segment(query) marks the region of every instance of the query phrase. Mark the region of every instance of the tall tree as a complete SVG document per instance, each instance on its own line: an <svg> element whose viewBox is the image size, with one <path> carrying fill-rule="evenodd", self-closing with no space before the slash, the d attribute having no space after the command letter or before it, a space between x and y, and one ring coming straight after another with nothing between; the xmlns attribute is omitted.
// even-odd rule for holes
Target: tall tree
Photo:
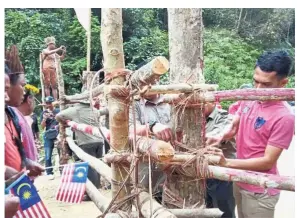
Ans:
<svg viewBox="0 0 297 218"><path fill-rule="evenodd" d="M190 84L197 83L204 83L203 68L203 42L202 38L203 34L202 9L168 9L169 43L170 65L170 81L172 84L177 83L182 83L186 82ZM165 205L169 208L196 208L204 204L205 180L200 180L195 172L195 169L189 167L182 169L178 167L168 173L164 188L163 197ZM184 108L183 104L172 108L173 111L171 119L173 123L173 131L175 134L175 140L182 141L188 149L176 148L181 151L186 151L189 149L197 149L202 147L202 139L201 135L203 128L202 124L203 117L202 108Z"/></svg>

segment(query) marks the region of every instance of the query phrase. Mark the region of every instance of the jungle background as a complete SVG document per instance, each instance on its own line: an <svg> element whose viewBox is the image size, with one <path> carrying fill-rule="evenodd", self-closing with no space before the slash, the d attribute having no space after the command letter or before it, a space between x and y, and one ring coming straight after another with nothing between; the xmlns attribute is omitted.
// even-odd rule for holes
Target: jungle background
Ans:
<svg viewBox="0 0 297 218"><path fill-rule="evenodd" d="M279 49L286 49L292 56L295 62L295 9L279 9L263 8L259 9L247 8L213 9L203 9L204 35L204 72L206 83L219 85L219 90L235 89L244 83L251 83L256 59L264 50ZM67 55L62 64L66 91L68 95L80 93L82 84L80 78L82 71L86 69L87 40L85 31L79 22L73 8L65 9L5 9L5 47L15 44L19 47L21 59L24 64L27 82L40 88L39 69L39 55L42 49L45 48L44 39L49 36L55 36L57 46L63 45L67 46ZM123 10L123 36L126 68L134 70L148 61L153 57L161 55L169 59L167 9L141 9L132 8ZM100 39L100 30L101 12L100 8L93 8L92 13L91 65L91 70L95 71L102 68L102 53ZM295 87L295 63L292 68L292 75L288 87ZM168 84L168 73L161 78L161 83ZM222 107L226 108L230 103L224 102Z"/></svg>

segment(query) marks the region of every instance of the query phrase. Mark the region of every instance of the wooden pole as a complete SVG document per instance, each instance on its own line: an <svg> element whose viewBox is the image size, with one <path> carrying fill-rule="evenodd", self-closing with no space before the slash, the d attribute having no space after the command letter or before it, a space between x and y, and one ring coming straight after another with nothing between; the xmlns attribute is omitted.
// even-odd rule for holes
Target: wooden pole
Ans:
<svg viewBox="0 0 297 218"><path fill-rule="evenodd" d="M193 84L204 84L203 67L203 45L202 38L203 34L202 13L202 9L198 8L189 9L185 8L176 8L172 9L168 9L169 45L170 67L170 84L186 83ZM188 167L183 171L187 171L186 175L173 168L168 174L164 185L163 198L164 204L169 208L198 208L204 204L205 180L198 177L195 173L195 168ZM203 136L204 128L202 124L204 120L202 105L200 107L194 108L182 108L182 106L172 107L172 121L175 140L179 141L183 139L183 143L190 149L197 149L203 147ZM181 148L175 148L183 152L187 151Z"/></svg>
<svg viewBox="0 0 297 218"><path fill-rule="evenodd" d="M113 76L113 72L120 70L125 68L124 59L123 48L122 25L122 9L116 8L101 8L101 41L103 54L105 74L112 78L110 81L110 85L123 85L125 81L125 75L121 75ZM120 152L129 151L128 128L129 113L128 101L124 98L115 98L109 94L107 86L104 92L108 102L110 130L110 144ZM115 164L111 164L112 178L112 197L118 196L116 200L121 201L130 194L130 186L126 184L117 196L117 194L122 184L128 175L129 167L113 163ZM127 200L127 202L121 206L121 210L128 212L130 212L132 208L132 204L131 200ZM126 182L130 184L130 179Z"/></svg>
<svg viewBox="0 0 297 218"><path fill-rule="evenodd" d="M89 27L87 33L87 71L90 72L91 55L91 22L92 18L91 20L92 15L91 12L91 8L89 8Z"/></svg>
<svg viewBox="0 0 297 218"><path fill-rule="evenodd" d="M248 101L252 101L256 100L261 101L295 101L295 88L275 88L273 89L245 89L235 90L215 91L211 92L197 93L196 95L190 96L183 94L167 94L163 96L163 100L165 103L174 104L187 103L187 105L194 105L199 106L198 103L205 102L229 101L241 101L243 100Z"/></svg>
<svg viewBox="0 0 297 218"><path fill-rule="evenodd" d="M196 159L196 155L186 154L181 154L175 153L173 157L171 159L167 160L158 159L154 159L154 161L160 164L169 165L175 165L190 164L193 160L193 163ZM129 153L124 153L118 154L114 152L113 153L109 153L104 156L103 160L107 163L118 162L127 163L131 163L132 159L132 155ZM220 160L220 157L216 155L204 155L207 159L209 164L215 165L219 164ZM148 157L149 156L145 155L140 159L143 161L148 162Z"/></svg>
<svg viewBox="0 0 297 218"><path fill-rule="evenodd" d="M160 76L168 72L169 68L169 62L165 57L161 56L155 58L148 63L137 70L131 75L130 79L131 83L134 88L140 88L145 85L154 84L158 81L159 81Z"/></svg>
<svg viewBox="0 0 297 218"><path fill-rule="evenodd" d="M59 125L59 133L60 137L61 149L60 164L63 165L67 163L70 157L69 156L69 148L67 147L66 140L66 132L65 127L61 122ZM65 91L64 84L63 74L61 66L60 56L56 54L54 54L56 67L57 77L58 82L58 86L59 98L65 95ZM65 109L65 105L66 104L62 103L60 105L60 111L64 110Z"/></svg>
<svg viewBox="0 0 297 218"><path fill-rule="evenodd" d="M202 209L170 209L169 211L175 215L179 218L216 218L220 218L222 215L224 213L217 208L210 208L208 209L204 208Z"/></svg>
<svg viewBox="0 0 297 218"><path fill-rule="evenodd" d="M269 174L256 172L254 171L249 171L234 169L215 166L208 166L210 173L210 177L213 178L225 181L241 182L258 186L266 188L272 188L282 190L290 191L294 191L295 193L295 177L283 176Z"/></svg>
<svg viewBox="0 0 297 218"><path fill-rule="evenodd" d="M43 83L44 79L44 76L42 70L43 67L42 54L39 55L40 67L39 66L40 74L40 81L42 93L40 94L42 94L41 97L42 95L41 99L42 105L46 104L45 103L45 94L44 81ZM43 106L43 110L45 110L45 107Z"/></svg>
<svg viewBox="0 0 297 218"><path fill-rule="evenodd" d="M111 173L110 167L107 165L102 161L84 152L81 148L77 146L71 137L67 137L66 139L70 148L80 159L88 162L90 166L94 169L108 181L111 183L112 174Z"/></svg>

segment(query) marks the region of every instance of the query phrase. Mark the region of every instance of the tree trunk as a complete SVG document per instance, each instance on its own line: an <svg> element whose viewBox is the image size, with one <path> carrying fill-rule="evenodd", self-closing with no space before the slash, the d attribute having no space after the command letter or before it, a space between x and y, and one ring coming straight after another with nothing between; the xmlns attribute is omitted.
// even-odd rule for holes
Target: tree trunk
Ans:
<svg viewBox="0 0 297 218"><path fill-rule="evenodd" d="M104 63L104 67L106 76L112 75L113 71L118 71L125 68L124 59L123 48L122 25L122 9L106 8L102 9L101 20L101 39ZM129 111L129 106L127 100L124 98L115 98L108 93L108 86L107 84L104 91L108 101L110 130L111 131L110 144L120 152L129 151L128 129ZM115 197L125 179L128 175L129 167L114 163L115 164L111 164L112 176L112 196ZM121 201L130 194L130 185L125 185L118 196L116 200ZM123 85L125 81L125 76L121 74L111 79L110 85ZM120 209L130 212L132 208L132 204L131 200L127 200L125 204L122 205ZM126 184L130 183L129 178Z"/></svg>
<svg viewBox="0 0 297 218"><path fill-rule="evenodd" d="M203 46L202 33L203 29L202 16L202 9L180 9L168 9L169 40L170 68L170 82L174 84L179 83L199 84L204 83L203 68ZM205 180L201 180L197 177L190 177L183 175L177 169L179 168L173 168L174 170L167 174L167 178L164 186L163 197L163 201L168 208L197 208L204 204ZM202 109L198 107L197 109L176 107L172 106L172 116L173 130L176 140L180 141L183 137L183 144L185 144L190 148L199 149L202 145L201 131L203 130L201 125L203 117ZM190 172L186 174L194 175L194 169L187 168L186 171Z"/></svg>
<svg viewBox="0 0 297 218"><path fill-rule="evenodd" d="M240 10L239 18L237 24L236 31L238 34L239 30L239 29L241 21L243 9L242 7Z"/></svg>

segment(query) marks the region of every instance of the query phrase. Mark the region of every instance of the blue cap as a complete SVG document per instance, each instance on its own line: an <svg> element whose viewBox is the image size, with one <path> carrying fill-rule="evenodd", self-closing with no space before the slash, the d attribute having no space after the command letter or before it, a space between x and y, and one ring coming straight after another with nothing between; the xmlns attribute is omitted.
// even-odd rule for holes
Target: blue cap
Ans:
<svg viewBox="0 0 297 218"><path fill-rule="evenodd" d="M48 103L53 103L55 101L53 97L52 96L48 96L45 98L45 102Z"/></svg>

